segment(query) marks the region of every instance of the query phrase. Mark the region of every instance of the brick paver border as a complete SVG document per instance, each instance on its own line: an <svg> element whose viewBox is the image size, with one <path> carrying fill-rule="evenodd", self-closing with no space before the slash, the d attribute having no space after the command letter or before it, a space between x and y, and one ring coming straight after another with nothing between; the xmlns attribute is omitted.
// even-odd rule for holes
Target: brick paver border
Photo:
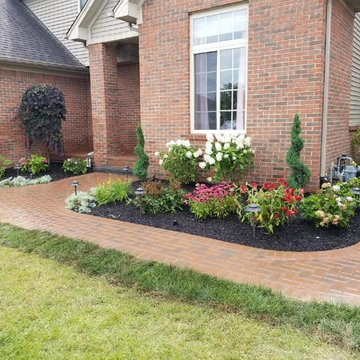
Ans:
<svg viewBox="0 0 360 360"><path fill-rule="evenodd" d="M17 188L0 189L0 221L5 222L28 229L39 229L95 243L106 248L112 248L129 253L140 258L154 260L183 267L192 268L205 273L237 282L263 285L277 291L281 291L284 295L305 300L324 300L354 304L360 304L360 244L348 248L330 251L306 253L282 252L258 249L177 232L76 213L65 209L64 200L73 190L70 185L73 179L70 178L47 184ZM92 173L77 178L80 183L80 190L84 190L108 180L110 174Z"/></svg>

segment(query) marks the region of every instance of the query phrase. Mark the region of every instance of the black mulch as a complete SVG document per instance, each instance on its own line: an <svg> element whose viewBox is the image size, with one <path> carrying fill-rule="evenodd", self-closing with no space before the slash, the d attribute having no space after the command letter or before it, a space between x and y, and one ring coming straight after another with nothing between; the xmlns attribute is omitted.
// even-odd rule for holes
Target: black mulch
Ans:
<svg viewBox="0 0 360 360"><path fill-rule="evenodd" d="M47 175L51 176L52 180L54 181L75 176L74 174L69 173L65 173L62 168L62 163L51 163L46 172L43 172L31 177L30 173L26 173L19 171L19 175L29 179L32 178L38 178ZM4 180L4 179L17 176L17 171L12 168L6 170L5 175L0 180Z"/></svg>
<svg viewBox="0 0 360 360"><path fill-rule="evenodd" d="M328 229L316 229L312 223L299 218L294 218L290 225L285 227L276 229L275 234L270 235L265 233L262 229L256 228L256 239L254 242L251 226L247 223L243 223L235 216L231 216L225 219L215 219L197 220L190 212L188 207L184 207L184 211L173 214L140 214L139 209L132 205L127 205L124 203L109 204L111 205L97 207L92 210L92 215L128 222L140 224L207 237L229 242L258 248L282 251L292 251L299 252L320 251L336 249L347 247L355 244L360 241L360 211L351 219L351 225L349 229L334 228Z"/></svg>

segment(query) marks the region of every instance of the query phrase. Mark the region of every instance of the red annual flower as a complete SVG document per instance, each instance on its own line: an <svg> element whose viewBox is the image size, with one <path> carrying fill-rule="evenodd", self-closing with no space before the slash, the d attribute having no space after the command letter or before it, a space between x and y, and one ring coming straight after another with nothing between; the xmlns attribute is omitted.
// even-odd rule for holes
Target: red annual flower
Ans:
<svg viewBox="0 0 360 360"><path fill-rule="evenodd" d="M285 179L284 178L280 178L279 180L280 184L284 187L287 187L288 185Z"/></svg>
<svg viewBox="0 0 360 360"><path fill-rule="evenodd" d="M287 207L285 206L284 206L280 209L284 212L286 212L287 211Z"/></svg>
<svg viewBox="0 0 360 360"><path fill-rule="evenodd" d="M255 183L251 183L251 187L253 190L257 190L257 184Z"/></svg>
<svg viewBox="0 0 360 360"><path fill-rule="evenodd" d="M240 190L241 194L246 194L247 190L247 189L246 185L242 184L240 187Z"/></svg>

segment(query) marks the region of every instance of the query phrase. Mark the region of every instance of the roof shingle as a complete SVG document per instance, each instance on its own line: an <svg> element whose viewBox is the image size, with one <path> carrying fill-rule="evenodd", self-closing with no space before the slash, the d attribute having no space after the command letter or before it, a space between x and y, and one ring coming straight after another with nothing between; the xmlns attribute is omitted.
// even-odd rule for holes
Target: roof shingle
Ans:
<svg viewBox="0 0 360 360"><path fill-rule="evenodd" d="M0 0L0 60L11 62L33 65L39 65L51 68L79 70L80 71L86 69L71 53L50 31L23 3L21 0Z"/></svg>

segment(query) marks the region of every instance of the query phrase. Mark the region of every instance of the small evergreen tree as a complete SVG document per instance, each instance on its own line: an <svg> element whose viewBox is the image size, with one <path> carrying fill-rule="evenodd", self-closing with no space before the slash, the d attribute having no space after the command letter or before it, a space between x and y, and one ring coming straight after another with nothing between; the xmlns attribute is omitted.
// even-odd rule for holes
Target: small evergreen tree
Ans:
<svg viewBox="0 0 360 360"><path fill-rule="evenodd" d="M289 166L291 170L290 176L287 180L289 186L295 188L302 188L309 182L311 177L311 173L310 169L303 164L300 159L300 153L304 146L304 139L300 137L301 129L301 122L298 114L295 114L294 117L291 134L291 145L286 157L286 161Z"/></svg>
<svg viewBox="0 0 360 360"><path fill-rule="evenodd" d="M145 142L142 130L140 125L138 125L136 130L136 134L138 142L133 152L137 155L138 159L136 163L134 165L133 174L141 180L139 181L146 181L147 179L148 171L147 171L149 164L149 158L145 152L144 148L145 144Z"/></svg>

